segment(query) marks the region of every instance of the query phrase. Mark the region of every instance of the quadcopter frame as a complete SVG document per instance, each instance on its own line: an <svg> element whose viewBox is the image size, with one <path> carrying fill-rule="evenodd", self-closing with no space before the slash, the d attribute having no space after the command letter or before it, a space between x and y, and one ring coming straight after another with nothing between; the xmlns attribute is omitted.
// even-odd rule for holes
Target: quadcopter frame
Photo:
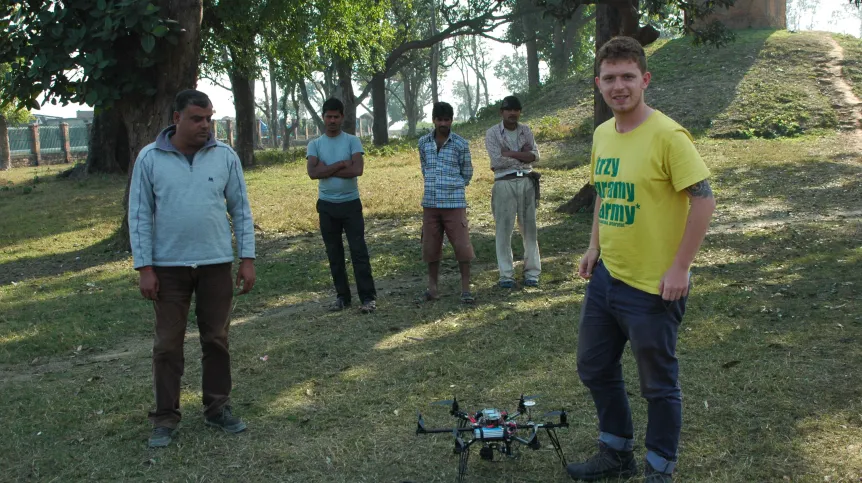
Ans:
<svg viewBox="0 0 862 483"><path fill-rule="evenodd" d="M556 433L556 428L568 428L567 413L563 410L550 412L545 415L559 415L559 423L548 422L540 423L533 422L530 409L536 403L530 398L522 395L515 413L511 415L504 411L494 415L500 417L492 424L483 424L483 411L479 411L473 415L460 409L457 400L453 398L449 413L459 421L456 428L440 428L430 429L426 428L422 414L418 414L416 434L434 434L451 433L455 440L454 453L459 455L458 474L458 481L463 483L467 470L467 465L471 446L477 443L484 444L480 450L480 457L485 460L492 460L495 449L507 457L515 457L513 450L515 442L536 451L542 447L537 436L541 430L545 430L558 458L565 469L567 463ZM517 430L530 430L529 435L525 438L518 435ZM516 421L520 416L527 416L527 421L521 424Z"/></svg>

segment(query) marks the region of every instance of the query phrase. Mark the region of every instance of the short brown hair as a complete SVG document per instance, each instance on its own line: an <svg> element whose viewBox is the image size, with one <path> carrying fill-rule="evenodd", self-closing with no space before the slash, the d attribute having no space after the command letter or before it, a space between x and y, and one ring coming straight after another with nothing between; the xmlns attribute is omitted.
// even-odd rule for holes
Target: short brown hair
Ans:
<svg viewBox="0 0 862 483"><path fill-rule="evenodd" d="M629 60L637 63L641 73L647 73L647 62L644 50L638 41L631 37L623 36L618 36L611 39L601 46L596 56L595 63L595 67L596 75L599 75L601 65L603 61L607 60L613 62Z"/></svg>

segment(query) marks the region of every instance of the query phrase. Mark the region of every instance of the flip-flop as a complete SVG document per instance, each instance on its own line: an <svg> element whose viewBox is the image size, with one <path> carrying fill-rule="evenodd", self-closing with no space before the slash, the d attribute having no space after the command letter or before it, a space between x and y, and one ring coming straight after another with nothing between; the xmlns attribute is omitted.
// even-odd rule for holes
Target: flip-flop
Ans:
<svg viewBox="0 0 862 483"><path fill-rule="evenodd" d="M462 292L461 297L461 302L465 304L471 304L471 305L475 303L475 299L471 292Z"/></svg>

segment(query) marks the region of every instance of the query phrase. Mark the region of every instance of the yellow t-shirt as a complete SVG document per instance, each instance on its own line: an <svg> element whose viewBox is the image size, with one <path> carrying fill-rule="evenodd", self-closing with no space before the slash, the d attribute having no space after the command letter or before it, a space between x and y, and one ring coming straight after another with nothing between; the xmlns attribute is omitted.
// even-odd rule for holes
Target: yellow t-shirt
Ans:
<svg viewBox="0 0 862 483"><path fill-rule="evenodd" d="M594 133L591 160L591 182L602 200L599 216L599 239L602 259L611 276L648 293L659 294L659 284L662 277L672 264L685 229L689 208L689 199L682 190L709 177L710 172L693 144L690 132L659 111L655 111L639 126L628 133L617 133L613 118L599 126Z"/></svg>

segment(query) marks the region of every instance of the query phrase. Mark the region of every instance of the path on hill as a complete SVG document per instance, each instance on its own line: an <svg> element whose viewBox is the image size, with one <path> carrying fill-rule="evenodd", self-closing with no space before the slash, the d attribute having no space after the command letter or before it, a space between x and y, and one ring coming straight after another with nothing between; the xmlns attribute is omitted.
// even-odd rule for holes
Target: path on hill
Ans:
<svg viewBox="0 0 862 483"><path fill-rule="evenodd" d="M851 86L844 77L842 66L844 61L844 49L830 36L826 36L827 40L830 44L831 48L827 55L829 59L825 67L829 78L823 80L830 83L837 95L833 106L839 113L841 125L851 130L857 151L862 151L862 113L860 109L862 102L854 93Z"/></svg>

